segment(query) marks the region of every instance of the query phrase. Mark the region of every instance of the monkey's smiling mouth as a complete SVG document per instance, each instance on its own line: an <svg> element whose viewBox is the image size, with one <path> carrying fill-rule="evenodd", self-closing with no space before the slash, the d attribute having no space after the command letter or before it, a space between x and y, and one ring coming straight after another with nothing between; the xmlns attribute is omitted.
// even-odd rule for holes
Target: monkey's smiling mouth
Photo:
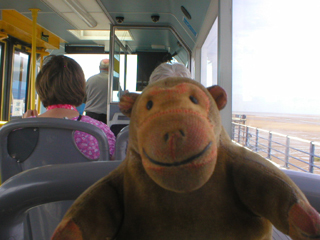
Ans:
<svg viewBox="0 0 320 240"><path fill-rule="evenodd" d="M157 165L167 167L174 167L183 165L191 162L195 159L201 156L211 147L212 143L213 142L209 142L209 144L200 152L190 157L185 160L179 162L169 163L165 163L156 161L149 156L148 155L145 151L143 148L143 151L144 155L149 159L149 161Z"/></svg>

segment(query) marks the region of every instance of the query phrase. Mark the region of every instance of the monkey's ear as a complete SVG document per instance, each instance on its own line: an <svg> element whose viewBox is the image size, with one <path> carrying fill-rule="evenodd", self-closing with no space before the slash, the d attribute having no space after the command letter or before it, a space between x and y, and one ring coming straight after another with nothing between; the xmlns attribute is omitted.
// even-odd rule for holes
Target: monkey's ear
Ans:
<svg viewBox="0 0 320 240"><path fill-rule="evenodd" d="M227 102L227 95L224 89L217 85L213 85L215 86L208 87L207 89L214 99L219 110L221 110L226 106Z"/></svg>
<svg viewBox="0 0 320 240"><path fill-rule="evenodd" d="M119 106L120 110L125 116L129 117L131 116L131 112L134 104L136 100L140 94L132 93L127 93L123 95L122 95L120 99Z"/></svg>

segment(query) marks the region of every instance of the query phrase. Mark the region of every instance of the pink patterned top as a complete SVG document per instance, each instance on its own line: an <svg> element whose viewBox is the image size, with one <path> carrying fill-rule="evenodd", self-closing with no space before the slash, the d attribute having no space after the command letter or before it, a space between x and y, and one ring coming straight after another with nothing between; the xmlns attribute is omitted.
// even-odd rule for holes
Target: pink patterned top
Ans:
<svg viewBox="0 0 320 240"><path fill-rule="evenodd" d="M87 157L91 159L98 159L100 155L100 152L98 142L93 136L87 133L79 131L76 131L74 135L76 144L80 151ZM104 131L108 139L110 157L114 155L115 149L115 144L116 140L115 136L108 126L105 124L88 116L81 116L81 117L80 121L89 123L98 127ZM55 105L47 106L47 110L49 110L57 108L61 108L73 110L77 111L75 107L71 105L65 104L59 104ZM71 119L70 120L78 121L79 117L75 117Z"/></svg>
<svg viewBox="0 0 320 240"><path fill-rule="evenodd" d="M98 145L98 141L91 135L84 132L76 131L74 135L77 146L82 153L86 156L91 159L98 159L100 155L99 147ZM115 143L116 141L115 136L108 126L105 124L88 116L82 116L80 121L89 123L98 127L104 131L108 139L110 157L114 154L115 148ZM79 117L77 117L70 119L77 121Z"/></svg>

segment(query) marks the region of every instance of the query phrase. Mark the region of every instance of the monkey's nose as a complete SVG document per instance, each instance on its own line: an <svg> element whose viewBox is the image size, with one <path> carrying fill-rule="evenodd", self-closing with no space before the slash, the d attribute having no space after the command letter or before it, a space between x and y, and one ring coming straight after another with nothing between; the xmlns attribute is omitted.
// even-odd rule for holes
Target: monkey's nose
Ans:
<svg viewBox="0 0 320 240"><path fill-rule="evenodd" d="M171 139L173 138L177 138L177 139L185 137L185 132L181 129L176 130L171 132L166 133L164 136L164 141L167 142Z"/></svg>

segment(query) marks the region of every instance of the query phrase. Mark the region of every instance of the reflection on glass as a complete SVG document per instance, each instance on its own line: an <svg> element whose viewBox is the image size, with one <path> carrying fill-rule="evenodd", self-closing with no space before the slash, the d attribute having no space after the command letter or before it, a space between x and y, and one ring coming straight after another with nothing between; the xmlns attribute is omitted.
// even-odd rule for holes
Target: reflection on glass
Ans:
<svg viewBox="0 0 320 240"><path fill-rule="evenodd" d="M121 90L127 90L131 92L141 92L148 84L150 75L155 68L160 64L164 62L180 62L187 66L189 63L189 54L177 38L169 28L164 29L146 28L135 28L129 29L117 28L115 31L116 36L124 47L120 50L119 42L115 40L114 63L114 86L120 86L120 88L113 87L113 92L112 101L118 101L118 96L121 95ZM130 48L130 53L125 51ZM119 33L122 29L122 34ZM116 81L119 81L119 85Z"/></svg>
<svg viewBox="0 0 320 240"><path fill-rule="evenodd" d="M116 29L115 34L120 41L133 41L133 38L129 30L117 30Z"/></svg>
<svg viewBox="0 0 320 240"><path fill-rule="evenodd" d="M213 25L202 47L201 52L201 83L206 87L211 86L215 84L217 84L218 70L218 18Z"/></svg>
<svg viewBox="0 0 320 240"><path fill-rule="evenodd" d="M12 93L11 111L10 115L14 117L15 116L22 116L22 115L25 110L25 105L27 94L28 69L29 55L26 54L18 51L15 51L14 55L13 64L12 80L11 84L12 88Z"/></svg>
<svg viewBox="0 0 320 240"><path fill-rule="evenodd" d="M136 92L137 76L137 54L130 54L132 55L127 55L127 75L126 73L127 78L126 85L126 89L130 92Z"/></svg>
<svg viewBox="0 0 320 240"><path fill-rule="evenodd" d="M119 81L120 81L120 64L121 66L120 56L121 52L120 45L118 42L115 42L114 56L113 63L114 61L113 68L113 73L112 92L112 102L119 102L120 98L120 93L121 93ZM121 77L123 77L122 75Z"/></svg>

